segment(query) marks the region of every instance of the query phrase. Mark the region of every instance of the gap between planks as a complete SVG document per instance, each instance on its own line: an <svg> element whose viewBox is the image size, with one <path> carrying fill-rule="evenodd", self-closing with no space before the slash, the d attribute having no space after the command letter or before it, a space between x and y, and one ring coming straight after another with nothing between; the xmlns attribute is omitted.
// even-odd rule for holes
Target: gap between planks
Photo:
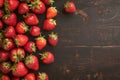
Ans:
<svg viewBox="0 0 120 80"><path fill-rule="evenodd" d="M120 48L120 45L116 45L106 46L92 46L82 45L79 45L75 46L64 46L67 48L74 48L72 47L77 48Z"/></svg>

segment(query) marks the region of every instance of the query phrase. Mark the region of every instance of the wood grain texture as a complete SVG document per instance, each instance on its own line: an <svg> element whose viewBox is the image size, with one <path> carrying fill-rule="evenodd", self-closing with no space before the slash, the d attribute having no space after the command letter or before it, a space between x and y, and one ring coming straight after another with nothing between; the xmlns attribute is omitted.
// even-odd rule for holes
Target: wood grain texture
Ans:
<svg viewBox="0 0 120 80"><path fill-rule="evenodd" d="M59 35L60 39L59 43L56 48L51 48L52 51L55 55L56 59L55 63L54 63L50 65L41 65L40 71L45 71L49 74L50 78L50 80L120 80L120 9L120 0L72 0L70 1L74 1L77 7L78 12L81 10L83 10L84 15L81 15L81 12L76 14L67 14L62 11L63 7L63 4L68 0L55 0L57 4L54 4L58 7L59 13L59 14L57 18L57 24L58 24L55 30ZM87 23L85 22L88 21Z"/></svg>

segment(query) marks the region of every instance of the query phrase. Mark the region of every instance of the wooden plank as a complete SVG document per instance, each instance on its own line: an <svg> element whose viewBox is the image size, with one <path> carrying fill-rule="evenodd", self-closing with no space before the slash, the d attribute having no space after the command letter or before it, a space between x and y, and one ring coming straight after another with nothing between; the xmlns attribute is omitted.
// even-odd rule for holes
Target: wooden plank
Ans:
<svg viewBox="0 0 120 80"><path fill-rule="evenodd" d="M120 35L120 19L119 21L120 15L120 9L119 11L120 5L120 1L118 0L73 0L76 4L79 13L80 10L84 10L88 16L88 21L86 24L86 18L85 18L78 13L76 14L66 14L62 12L63 4L68 0L56 0L56 4L59 10L59 14L57 18L56 17L58 25L55 30L59 33L60 39L60 41L56 48L52 48L52 51L55 55L56 59L55 63L52 64L48 66L44 65L42 65L40 70L45 71L50 75L50 80L100 80L120 80L120 68L119 70L120 64L120 38L119 33Z"/></svg>

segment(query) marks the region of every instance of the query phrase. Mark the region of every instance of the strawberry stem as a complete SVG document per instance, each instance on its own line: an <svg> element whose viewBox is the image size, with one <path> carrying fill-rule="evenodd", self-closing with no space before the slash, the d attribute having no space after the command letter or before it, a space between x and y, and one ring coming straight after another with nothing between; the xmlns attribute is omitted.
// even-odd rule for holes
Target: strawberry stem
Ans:
<svg viewBox="0 0 120 80"><path fill-rule="evenodd" d="M0 39L2 39L3 38L3 34L1 32L0 34Z"/></svg>
<svg viewBox="0 0 120 80"><path fill-rule="evenodd" d="M8 5L8 1L7 3L8 0L5 0L4 4L5 8L4 6L6 14L10 14L10 11L8 7L10 7Z"/></svg>

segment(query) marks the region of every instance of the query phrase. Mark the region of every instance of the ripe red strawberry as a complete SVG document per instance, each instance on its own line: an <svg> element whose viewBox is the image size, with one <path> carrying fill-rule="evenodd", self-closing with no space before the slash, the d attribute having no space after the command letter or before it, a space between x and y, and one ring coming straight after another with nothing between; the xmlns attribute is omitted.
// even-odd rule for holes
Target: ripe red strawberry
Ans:
<svg viewBox="0 0 120 80"><path fill-rule="evenodd" d="M5 10L12 12L17 8L19 4L19 0L5 0L4 4L5 2Z"/></svg>
<svg viewBox="0 0 120 80"><path fill-rule="evenodd" d="M10 53L4 50L0 50L0 62L3 62L8 60L9 58Z"/></svg>
<svg viewBox="0 0 120 80"><path fill-rule="evenodd" d="M27 3L20 3L19 7L18 8L18 13L21 14L25 14L29 12L29 7Z"/></svg>
<svg viewBox="0 0 120 80"><path fill-rule="evenodd" d="M3 10L0 10L0 17L1 19L4 15L4 14Z"/></svg>
<svg viewBox="0 0 120 80"><path fill-rule="evenodd" d="M53 18L57 16L57 9L54 7L50 7L47 9L46 18L49 19Z"/></svg>
<svg viewBox="0 0 120 80"><path fill-rule="evenodd" d="M25 61L25 65L30 69L37 71L39 68L39 62L38 58L34 55L30 55L26 57Z"/></svg>
<svg viewBox="0 0 120 80"><path fill-rule="evenodd" d="M24 64L23 62L20 62L16 63L14 66L13 64L12 71L12 75L16 77L21 77L25 76L28 72L28 70Z"/></svg>
<svg viewBox="0 0 120 80"><path fill-rule="evenodd" d="M16 26L16 28L15 28L17 33L22 34L26 33L28 30L28 26L23 22L18 22Z"/></svg>
<svg viewBox="0 0 120 80"><path fill-rule="evenodd" d="M10 72L11 67L11 63L9 62L2 62L0 65L0 69L2 73L6 74Z"/></svg>
<svg viewBox="0 0 120 80"><path fill-rule="evenodd" d="M54 55L50 52L46 51L48 52L44 52L43 54L39 54L41 55L41 59L43 63L48 64L55 62L54 61Z"/></svg>
<svg viewBox="0 0 120 80"><path fill-rule="evenodd" d="M43 29L45 30L49 30L47 31L52 30L56 27L56 21L53 19L46 19L43 24Z"/></svg>
<svg viewBox="0 0 120 80"><path fill-rule="evenodd" d="M10 27L7 27L4 33L5 38L6 37L11 38L15 37L16 33L14 27L12 26L8 26Z"/></svg>
<svg viewBox="0 0 120 80"><path fill-rule="evenodd" d="M74 3L75 2L69 1L64 5L64 8L65 12L70 13L72 13L76 12L76 7Z"/></svg>
<svg viewBox="0 0 120 80"><path fill-rule="evenodd" d="M37 38L35 42L38 49L39 50L41 50L46 46L47 42L45 38L41 36Z"/></svg>
<svg viewBox="0 0 120 80"><path fill-rule="evenodd" d="M4 3L4 0L0 0L0 8L2 8Z"/></svg>
<svg viewBox="0 0 120 80"><path fill-rule="evenodd" d="M3 41L2 46L4 50L8 51L12 49L12 47L13 49L15 45L14 44L13 40L9 38L5 38Z"/></svg>
<svg viewBox="0 0 120 80"><path fill-rule="evenodd" d="M49 5L54 3L54 0L42 0L44 4Z"/></svg>
<svg viewBox="0 0 120 80"><path fill-rule="evenodd" d="M39 0L35 0L37 1L32 1L30 5L29 5L32 10L32 12L34 12L36 14L43 14L45 12L46 8L43 2Z"/></svg>
<svg viewBox="0 0 120 80"><path fill-rule="evenodd" d="M25 52L24 49L20 48L15 48L11 50L10 55L10 60L13 62L18 62L22 60L25 56Z"/></svg>
<svg viewBox="0 0 120 80"><path fill-rule="evenodd" d="M20 78L18 77L13 77L12 80L20 80Z"/></svg>
<svg viewBox="0 0 120 80"><path fill-rule="evenodd" d="M35 74L34 73L31 73L27 74L24 78L24 80L37 80L35 78Z"/></svg>
<svg viewBox="0 0 120 80"><path fill-rule="evenodd" d="M8 25L11 26L15 26L17 21L17 17L15 13L11 13L11 14L4 15L3 18L3 22Z"/></svg>
<svg viewBox="0 0 120 80"><path fill-rule="evenodd" d="M15 36L15 42L17 46L24 46L28 41L28 37L25 35L19 34Z"/></svg>
<svg viewBox="0 0 120 80"><path fill-rule="evenodd" d="M25 17L25 23L29 25L37 25L39 23L39 19L38 18L35 14L31 13L30 13L26 16Z"/></svg>
<svg viewBox="0 0 120 80"><path fill-rule="evenodd" d="M0 30L3 29L3 24L1 20L0 21Z"/></svg>
<svg viewBox="0 0 120 80"><path fill-rule="evenodd" d="M31 41L27 42L27 43L24 47L25 50L30 53L36 52L36 47L34 42Z"/></svg>
<svg viewBox="0 0 120 80"><path fill-rule="evenodd" d="M40 34L40 28L37 26L32 26L30 30L30 34L33 36L39 36Z"/></svg>
<svg viewBox="0 0 120 80"><path fill-rule="evenodd" d="M51 46L56 46L58 42L58 35L54 33L50 33L52 34L49 34L48 41Z"/></svg>
<svg viewBox="0 0 120 80"><path fill-rule="evenodd" d="M2 75L0 78L2 80L10 80L10 77L7 75Z"/></svg>
<svg viewBox="0 0 120 80"><path fill-rule="evenodd" d="M37 80L49 80L49 79L48 75L44 72L40 72L42 73L38 73L37 76Z"/></svg>

